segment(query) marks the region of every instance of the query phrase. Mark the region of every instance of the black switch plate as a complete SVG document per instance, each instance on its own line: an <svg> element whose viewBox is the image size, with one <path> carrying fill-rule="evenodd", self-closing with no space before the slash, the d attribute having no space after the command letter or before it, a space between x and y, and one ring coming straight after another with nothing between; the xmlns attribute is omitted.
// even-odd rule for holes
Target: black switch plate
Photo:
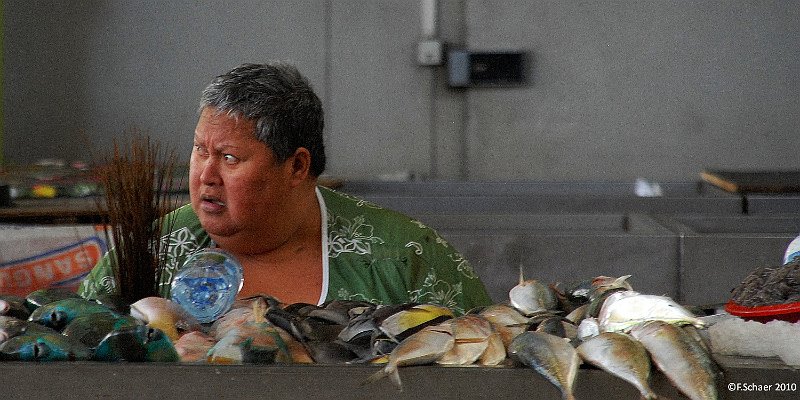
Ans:
<svg viewBox="0 0 800 400"><path fill-rule="evenodd" d="M509 87L526 85L526 63L527 55L523 52L476 52L465 50L450 50L447 61L449 85L453 87Z"/></svg>

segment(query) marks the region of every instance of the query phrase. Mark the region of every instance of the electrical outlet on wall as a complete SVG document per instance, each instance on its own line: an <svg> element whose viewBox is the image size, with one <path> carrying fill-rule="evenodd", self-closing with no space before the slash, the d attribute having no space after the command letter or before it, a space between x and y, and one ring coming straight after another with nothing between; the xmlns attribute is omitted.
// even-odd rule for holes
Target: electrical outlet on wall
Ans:
<svg viewBox="0 0 800 400"><path fill-rule="evenodd" d="M438 40L423 40L418 43L417 61L419 65L426 66L437 66L443 64L444 51L443 50L444 44Z"/></svg>

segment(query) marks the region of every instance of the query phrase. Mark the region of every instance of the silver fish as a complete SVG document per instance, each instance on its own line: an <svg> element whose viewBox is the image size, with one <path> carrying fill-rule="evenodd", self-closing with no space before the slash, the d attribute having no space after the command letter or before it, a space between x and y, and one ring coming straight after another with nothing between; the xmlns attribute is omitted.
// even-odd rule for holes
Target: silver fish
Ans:
<svg viewBox="0 0 800 400"><path fill-rule="evenodd" d="M627 334L611 332L605 332L586 341L579 345L576 350L583 360L604 370L630 383L636 387L644 399L655 399L656 395L649 386L649 381L651 366L649 355L643 345L635 340Z"/></svg>
<svg viewBox="0 0 800 400"><path fill-rule="evenodd" d="M510 306L502 304L497 304L488 306L479 312L479 315L490 321L494 328L499 334L506 349L515 337L526 331L530 324L530 319L525 317L517 310Z"/></svg>
<svg viewBox="0 0 800 400"><path fill-rule="evenodd" d="M505 361L507 356L506 348L502 340L501 334L494 330L488 339L487 347L483 354L479 357L478 362L480 365L489 366L499 365Z"/></svg>
<svg viewBox="0 0 800 400"><path fill-rule="evenodd" d="M534 279L524 280L522 268L520 270L519 283L509 291L510 304L526 316L545 310L552 310L556 308L558 304L556 297L552 290L547 286Z"/></svg>
<svg viewBox="0 0 800 400"><path fill-rule="evenodd" d="M398 368L403 366L429 364L435 362L452 348L455 343L452 324L449 320L437 325L430 325L413 334L397 345L389 355L386 365L368 378L362 385L373 382L388 376L397 389L402 391L402 383L399 375Z"/></svg>
<svg viewBox="0 0 800 400"><path fill-rule="evenodd" d="M680 325L689 324L699 327L704 327L704 322L669 297L643 294L633 291L620 291L612 294L604 301L597 318L601 331L622 332L628 331L631 327L647 321L658 320Z"/></svg>
<svg viewBox="0 0 800 400"><path fill-rule="evenodd" d="M637 340L642 343L649 353L654 364L665 374L675 387L692 400L698 400L717 399L718 395L716 386L717 366L702 346L681 328L662 321L651 321L634 327L631 331L631 335Z"/></svg>
<svg viewBox="0 0 800 400"><path fill-rule="evenodd" d="M543 332L527 331L516 337L512 342L509 348L509 354L521 363L531 367L543 376L560 390L564 400L574 400L573 388L581 360L575 348L565 339Z"/></svg>
<svg viewBox="0 0 800 400"><path fill-rule="evenodd" d="M482 356L489 346L489 339L493 332L492 326L490 322L481 316L472 314L467 314L451 320L455 340L454 345L449 351L436 361L438 364L449 365L469 365L474 363Z"/></svg>

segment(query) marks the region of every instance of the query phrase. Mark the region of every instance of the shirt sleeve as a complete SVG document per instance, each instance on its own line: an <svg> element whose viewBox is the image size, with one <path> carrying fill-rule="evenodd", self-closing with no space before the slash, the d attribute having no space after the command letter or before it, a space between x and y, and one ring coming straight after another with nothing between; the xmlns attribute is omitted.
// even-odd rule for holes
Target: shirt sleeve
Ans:
<svg viewBox="0 0 800 400"><path fill-rule="evenodd" d="M78 294L85 298L94 298L101 294L111 294L116 292L116 285L108 251L98 262L83 281L81 283L77 290Z"/></svg>

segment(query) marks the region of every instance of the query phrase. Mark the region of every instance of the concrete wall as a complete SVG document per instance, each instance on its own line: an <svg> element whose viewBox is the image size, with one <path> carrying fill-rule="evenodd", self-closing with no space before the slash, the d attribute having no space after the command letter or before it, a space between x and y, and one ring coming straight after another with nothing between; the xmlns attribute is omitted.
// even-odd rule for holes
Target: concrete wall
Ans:
<svg viewBox="0 0 800 400"><path fill-rule="evenodd" d="M111 139L137 128L188 154L199 93L211 77L241 63L274 59L292 59L307 74L326 104L329 174L349 179L405 172L432 179L499 180L631 180L639 176L665 181L696 180L702 168L798 168L800 109L800 3L785 1L680 1L676 0L567 2L535 0L441 0L439 36L451 45L480 50L525 50L534 56L528 87L454 90L447 87L444 67L423 67L416 64L416 45L420 38L419 2L406 0L244 1L229 2L209 0L132 1L4 0L4 150L6 162L20 164L47 157L90 159L108 151Z"/></svg>

